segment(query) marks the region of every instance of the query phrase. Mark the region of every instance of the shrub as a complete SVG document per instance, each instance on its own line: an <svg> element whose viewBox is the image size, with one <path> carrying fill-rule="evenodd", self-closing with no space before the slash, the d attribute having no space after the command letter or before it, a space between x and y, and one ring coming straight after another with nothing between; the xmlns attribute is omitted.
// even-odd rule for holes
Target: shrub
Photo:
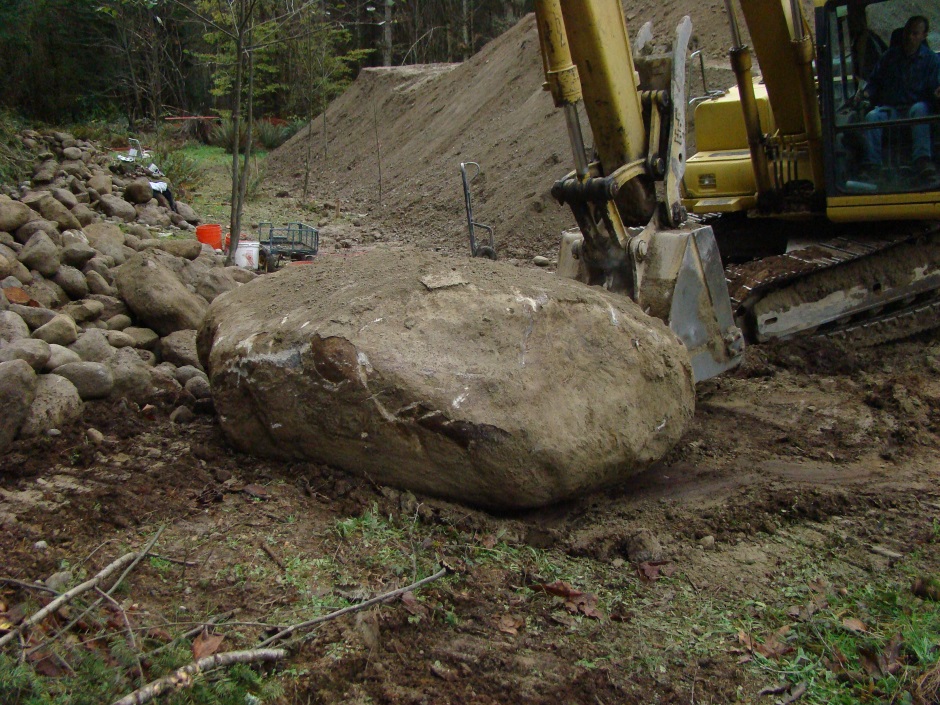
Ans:
<svg viewBox="0 0 940 705"><path fill-rule="evenodd" d="M174 193L177 198L186 199L201 182L204 177L205 170L196 159L178 149L174 149L164 142L153 149L152 161L160 168Z"/></svg>
<svg viewBox="0 0 940 705"><path fill-rule="evenodd" d="M4 112L0 112L0 183L12 185L17 184L28 176L32 161L32 156L18 135L21 127L11 114Z"/></svg>
<svg viewBox="0 0 940 705"><path fill-rule="evenodd" d="M213 128L210 133L209 141L211 145L224 148L227 152L232 152L236 142L234 124L231 119L223 119L220 124ZM239 125L239 136L240 150L244 150L247 144L247 125L243 120Z"/></svg>
<svg viewBox="0 0 940 705"><path fill-rule="evenodd" d="M289 135L287 126L278 124L264 120L255 124L255 131L258 143L265 149L270 151L278 147L286 141Z"/></svg>

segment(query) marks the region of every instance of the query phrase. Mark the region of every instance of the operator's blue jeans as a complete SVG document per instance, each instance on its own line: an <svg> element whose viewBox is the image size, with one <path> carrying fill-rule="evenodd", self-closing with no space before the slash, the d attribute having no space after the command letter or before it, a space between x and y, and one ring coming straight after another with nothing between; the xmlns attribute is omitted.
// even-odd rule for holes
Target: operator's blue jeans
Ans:
<svg viewBox="0 0 940 705"><path fill-rule="evenodd" d="M917 102L905 111L889 106L878 106L866 114L866 123L875 123L890 120L898 119L902 116L902 112L906 112L903 117L912 118L927 117L931 112L929 105L925 102ZM912 156L914 162L923 158L931 159L931 145L930 124L924 123L910 127L912 135ZM882 162L882 129L870 129L864 132L865 142L865 163L880 166Z"/></svg>

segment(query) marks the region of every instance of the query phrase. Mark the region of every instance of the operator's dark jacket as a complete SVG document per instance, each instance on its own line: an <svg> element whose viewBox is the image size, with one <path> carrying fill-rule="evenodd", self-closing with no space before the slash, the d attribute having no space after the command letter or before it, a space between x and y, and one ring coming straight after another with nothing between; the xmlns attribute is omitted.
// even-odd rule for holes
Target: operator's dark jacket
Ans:
<svg viewBox="0 0 940 705"><path fill-rule="evenodd" d="M912 57L907 57L901 47L891 47L880 59L870 78L867 92L872 96L874 104L879 106L908 107L916 103L925 101L933 107L934 101L934 92L940 83L940 59L924 42Z"/></svg>

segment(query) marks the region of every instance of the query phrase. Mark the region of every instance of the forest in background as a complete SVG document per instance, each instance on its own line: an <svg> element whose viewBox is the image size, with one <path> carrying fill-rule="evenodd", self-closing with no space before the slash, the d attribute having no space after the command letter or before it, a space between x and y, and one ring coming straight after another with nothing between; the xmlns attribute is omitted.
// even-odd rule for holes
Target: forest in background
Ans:
<svg viewBox="0 0 940 705"><path fill-rule="evenodd" d="M0 106L27 119L62 124L91 120L126 120L129 129L157 124L167 116L210 115L231 116L249 95L256 117L309 119L319 113L356 75L360 67L458 61L464 59L531 10L532 0L384 0L340 2L321 0L0 0L0 75L4 75Z"/></svg>

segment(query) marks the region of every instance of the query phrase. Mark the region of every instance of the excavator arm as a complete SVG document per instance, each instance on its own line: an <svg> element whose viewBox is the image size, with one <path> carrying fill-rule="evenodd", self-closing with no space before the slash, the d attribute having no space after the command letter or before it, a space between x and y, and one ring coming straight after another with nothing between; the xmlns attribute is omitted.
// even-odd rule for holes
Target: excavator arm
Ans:
<svg viewBox="0 0 940 705"><path fill-rule="evenodd" d="M707 379L739 364L743 354L743 336L734 324L722 264L710 227L682 228L686 216L679 197L685 162L685 58L692 25L686 17L678 29L671 57L634 57L619 0L536 0L535 8L547 88L565 115L576 169L554 184L552 196L571 208L580 232L564 236L559 260L559 273L630 296L648 313L664 320L689 349L696 381ZM593 154L587 154L579 114L584 109L593 137Z"/></svg>

